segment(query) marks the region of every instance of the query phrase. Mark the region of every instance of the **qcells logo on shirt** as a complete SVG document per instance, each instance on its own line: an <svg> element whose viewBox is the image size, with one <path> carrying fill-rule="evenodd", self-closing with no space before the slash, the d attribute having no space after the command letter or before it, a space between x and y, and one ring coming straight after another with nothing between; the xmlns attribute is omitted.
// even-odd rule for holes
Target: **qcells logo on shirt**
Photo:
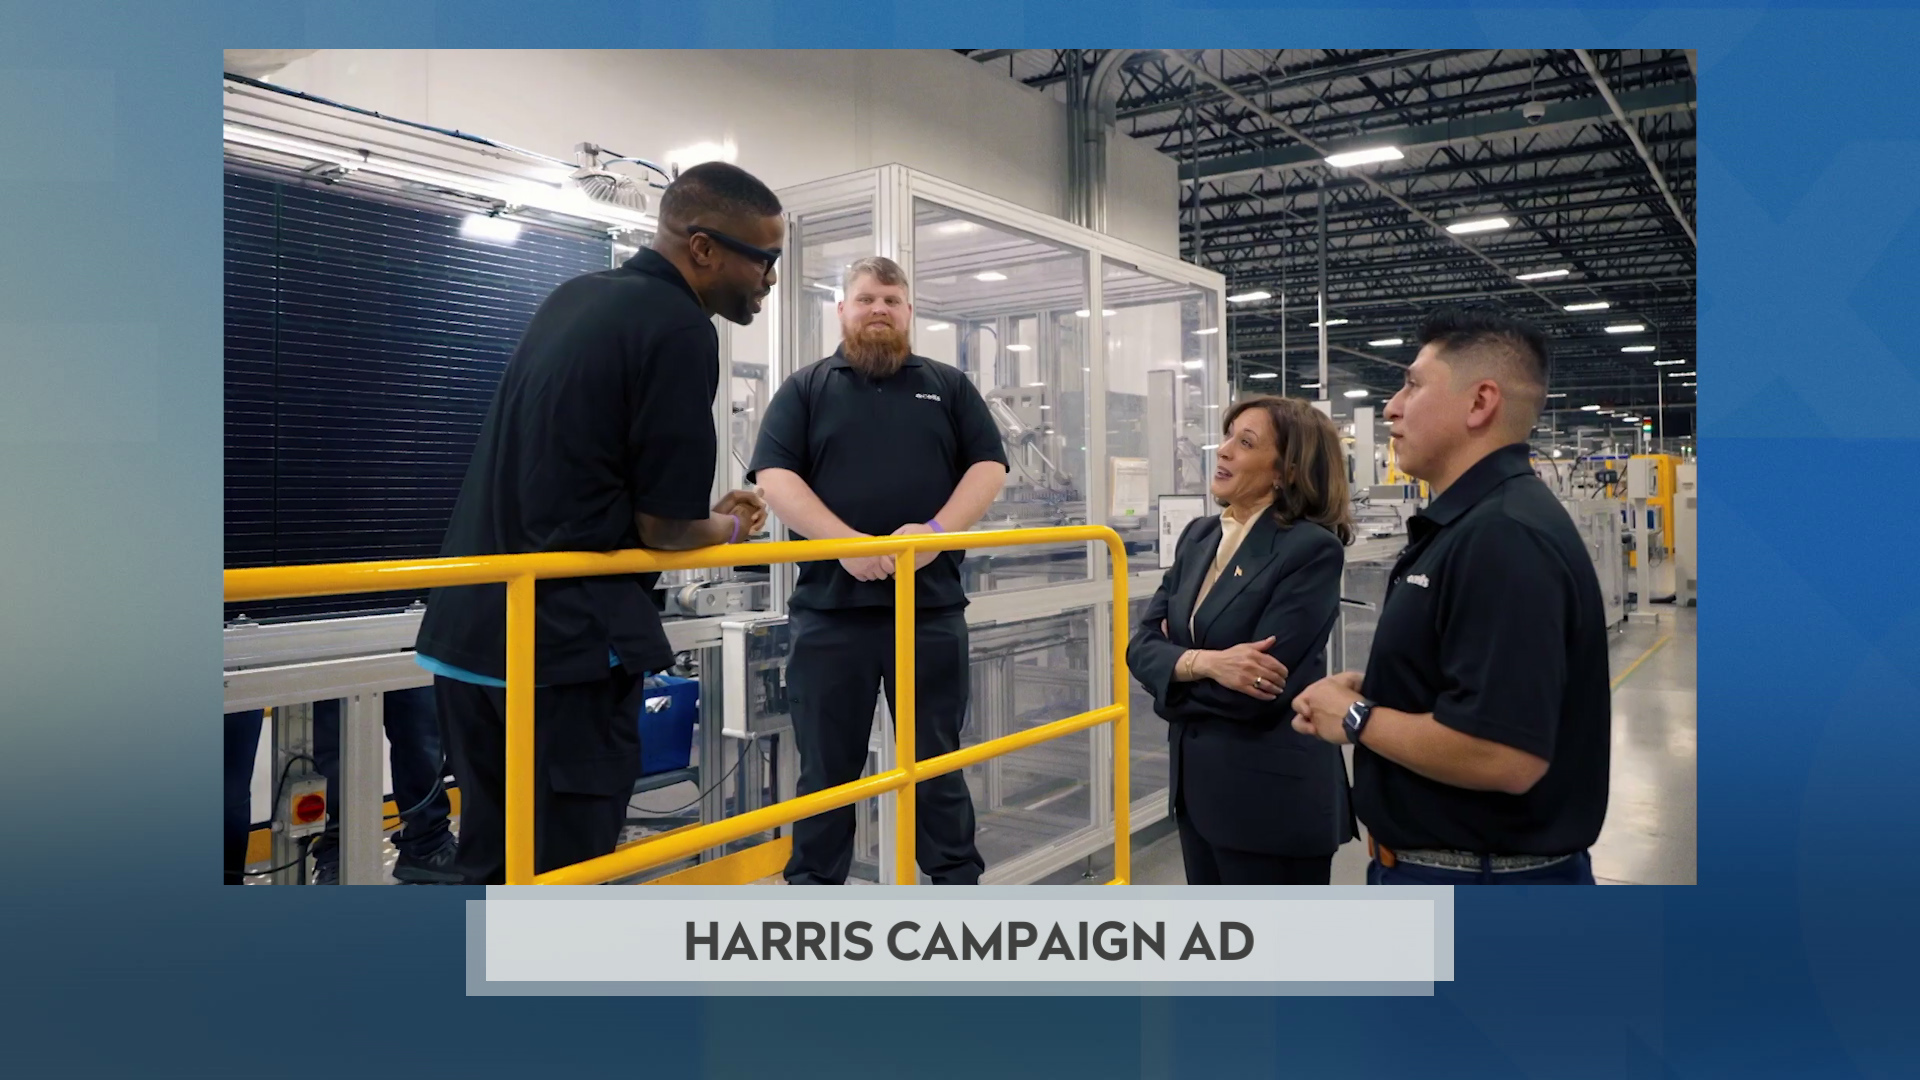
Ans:
<svg viewBox="0 0 1920 1080"><path fill-rule="evenodd" d="M1410 575L1404 579L1407 584L1417 586L1423 588L1428 588L1430 584L1428 577L1423 575Z"/></svg>
<svg viewBox="0 0 1920 1080"><path fill-rule="evenodd" d="M914 396L919 399L935 401L937 402L943 400L938 394L920 393L916 393Z"/></svg>

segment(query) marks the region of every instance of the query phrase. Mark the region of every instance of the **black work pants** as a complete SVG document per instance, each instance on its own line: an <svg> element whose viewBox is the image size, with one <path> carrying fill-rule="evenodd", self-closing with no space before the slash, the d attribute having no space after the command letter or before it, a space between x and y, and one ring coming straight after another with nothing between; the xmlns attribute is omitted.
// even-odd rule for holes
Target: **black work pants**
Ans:
<svg viewBox="0 0 1920 1080"><path fill-rule="evenodd" d="M613 852L639 772L638 716L644 694L644 682L616 667L603 680L538 687L535 692L534 857L536 874ZM462 794L456 867L468 884L503 884L505 879L506 712L504 688L482 686L440 676L435 678L435 696L447 741L448 762Z"/></svg>
<svg viewBox="0 0 1920 1080"><path fill-rule="evenodd" d="M831 611L795 609L791 612L792 649L788 669L788 695L801 767L797 790L802 796L859 779L866 766L877 692L883 684L891 710L895 701L894 614L890 608ZM916 627L915 757L921 761L958 749L969 696L969 643L964 611L919 612ZM958 770L915 785L916 860L935 884L976 884L985 866L974 843L975 815L964 776ZM794 823L792 855L784 873L789 884L842 884L852 865L856 809L850 805Z"/></svg>

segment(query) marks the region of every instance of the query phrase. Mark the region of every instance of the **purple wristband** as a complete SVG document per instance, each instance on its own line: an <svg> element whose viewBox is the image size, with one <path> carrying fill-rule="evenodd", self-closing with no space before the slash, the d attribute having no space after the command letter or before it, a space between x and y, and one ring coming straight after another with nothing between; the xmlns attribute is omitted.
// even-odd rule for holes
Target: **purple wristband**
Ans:
<svg viewBox="0 0 1920 1080"><path fill-rule="evenodd" d="M731 536L728 543L738 543L741 526L741 520L738 515L730 515L734 522Z"/></svg>
<svg viewBox="0 0 1920 1080"><path fill-rule="evenodd" d="M926 523L934 532L943 533L946 531L936 519L931 519Z"/></svg>

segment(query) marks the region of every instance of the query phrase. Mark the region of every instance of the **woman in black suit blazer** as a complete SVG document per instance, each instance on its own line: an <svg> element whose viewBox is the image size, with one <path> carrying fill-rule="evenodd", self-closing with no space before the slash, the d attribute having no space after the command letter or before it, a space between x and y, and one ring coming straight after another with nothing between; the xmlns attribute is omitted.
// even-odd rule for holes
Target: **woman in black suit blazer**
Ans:
<svg viewBox="0 0 1920 1080"><path fill-rule="evenodd" d="M1176 555L1128 648L1129 669L1154 698L1156 712L1170 723L1172 802L1189 884L1327 884L1334 851L1356 835L1343 759L1337 747L1294 732L1290 723L1292 695L1326 675L1325 646L1338 612L1345 545L1352 542L1344 450L1332 422L1304 401L1270 396L1243 400L1228 415L1210 491L1225 513L1193 522L1179 538Z"/></svg>

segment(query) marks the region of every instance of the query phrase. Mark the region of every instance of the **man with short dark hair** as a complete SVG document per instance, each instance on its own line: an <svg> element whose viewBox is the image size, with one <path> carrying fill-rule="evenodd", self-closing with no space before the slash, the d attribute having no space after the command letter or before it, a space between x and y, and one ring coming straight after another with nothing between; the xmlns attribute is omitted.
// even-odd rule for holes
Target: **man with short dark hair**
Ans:
<svg viewBox="0 0 1920 1080"><path fill-rule="evenodd" d="M911 353L912 309L905 272L893 260L877 257L859 261L848 271L839 308L844 342L834 354L785 381L766 411L749 473L787 527L799 537L818 539L965 531L985 515L1006 480L1007 462L1000 435L979 392L959 369ZM877 691L883 682L891 705L895 691L892 556L802 564L790 604L791 647L787 691L802 765L797 792L802 795L858 780L866 763ZM958 749L968 700L970 663L960 552L922 553L916 560L916 756L920 761ZM934 884L976 884L985 865L974 843L974 813L963 773L951 772L916 784L916 854ZM851 869L856 811L846 806L796 823L785 877L790 884L841 884Z"/></svg>
<svg viewBox="0 0 1920 1080"><path fill-rule="evenodd" d="M731 164L709 163L686 170L666 189L654 243L617 269L579 276L559 286L538 309L506 370L480 434L441 552L445 556L647 548L679 550L744 540L760 528L766 509L755 494L734 491L707 509L717 459L712 405L720 378L714 315L749 324L773 285L784 232L780 203L761 181ZM639 769L638 719L644 675L668 668L674 659L650 593L655 574L540 581L536 599L534 857L536 873L612 852ZM505 589L492 584L434 590L417 641L417 660L431 671L461 798L458 868L469 884L501 884L505 870Z"/></svg>
<svg viewBox="0 0 1920 1080"><path fill-rule="evenodd" d="M1318 681L1296 697L1294 727L1334 743L1355 743L1353 805L1370 833L1369 884L1592 884L1588 850L1605 820L1609 782L1610 696L1606 631L1597 575L1571 517L1530 467L1527 440L1545 399L1548 374L1545 337L1535 328L1487 308L1437 311L1420 329L1421 349L1386 411L1400 468L1432 486L1433 502L1409 522L1409 542L1392 571L1365 673L1347 672Z"/></svg>

